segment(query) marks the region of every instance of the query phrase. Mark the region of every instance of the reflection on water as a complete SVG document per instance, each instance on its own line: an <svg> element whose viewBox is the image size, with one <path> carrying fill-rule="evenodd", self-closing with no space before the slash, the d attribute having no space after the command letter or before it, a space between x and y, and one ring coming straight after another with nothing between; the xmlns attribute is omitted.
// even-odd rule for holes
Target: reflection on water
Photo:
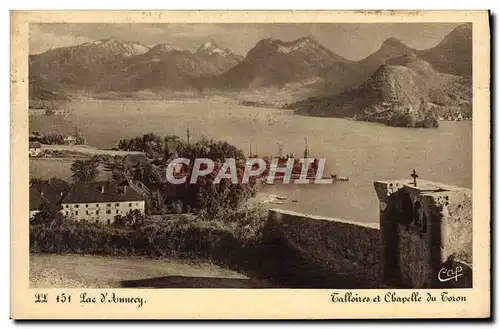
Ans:
<svg viewBox="0 0 500 329"><path fill-rule="evenodd" d="M337 183L331 186L272 186L264 188L271 193L289 196L283 206L292 210L367 222L378 221L378 203L373 187L373 180L410 178L411 169L416 169L421 179L430 180L472 188L472 122L442 122L438 129L414 129L389 127L382 125L335 118L324 118L297 116L286 110L247 107L229 102L161 102L153 101L131 102L107 101L85 101L70 104L71 115L67 116L65 126L78 125L90 144L103 148L115 147L119 139L148 133L185 135L186 126L190 128L192 140L205 136L216 139L225 139L248 152L251 142L253 151L257 150L260 155L276 155L279 143L283 145L283 152L302 155L306 136L313 156L327 158L327 171L351 178L349 182ZM30 118L30 131L42 131L51 125L39 118ZM293 198L299 202L292 203Z"/></svg>

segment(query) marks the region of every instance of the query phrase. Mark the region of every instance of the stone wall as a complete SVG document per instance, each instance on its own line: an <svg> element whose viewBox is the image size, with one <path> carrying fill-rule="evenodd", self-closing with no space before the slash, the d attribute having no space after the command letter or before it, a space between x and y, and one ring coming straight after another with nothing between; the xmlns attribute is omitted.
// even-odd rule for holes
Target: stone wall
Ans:
<svg viewBox="0 0 500 329"><path fill-rule="evenodd" d="M472 196L469 190L465 190L460 193L447 194L441 191L441 198L437 200L442 214L442 240L441 238L442 249L441 258L442 262L446 261L450 256L465 263L472 264Z"/></svg>
<svg viewBox="0 0 500 329"><path fill-rule="evenodd" d="M381 241L378 223L372 224L355 223L338 219L302 214L290 211L280 210L269 210L269 229L273 240L272 247L273 257L276 261L275 276L284 286L293 287L338 288L378 288L383 286L381 279L381 263L380 259Z"/></svg>
<svg viewBox="0 0 500 329"><path fill-rule="evenodd" d="M382 181L373 183L380 202L380 219L382 238L384 282L391 287L426 288L457 287L472 287L472 191L469 189L421 180L415 186L411 181L402 180L398 181ZM440 281L439 271L455 270L458 267L462 268L464 273L459 280Z"/></svg>
<svg viewBox="0 0 500 329"><path fill-rule="evenodd" d="M427 257L429 249L426 239L401 227L398 229L399 237L399 249L397 254L398 256L399 267L406 270L401 271L400 276L401 276L400 280L405 283L401 286L408 287L421 287L425 286L429 273L429 268L427 265Z"/></svg>

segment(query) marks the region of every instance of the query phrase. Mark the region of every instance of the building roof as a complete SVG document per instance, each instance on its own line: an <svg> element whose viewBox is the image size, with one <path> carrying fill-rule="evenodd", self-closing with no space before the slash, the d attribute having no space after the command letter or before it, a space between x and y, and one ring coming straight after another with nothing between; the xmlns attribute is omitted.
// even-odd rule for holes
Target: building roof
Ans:
<svg viewBox="0 0 500 329"><path fill-rule="evenodd" d="M132 188L131 188L127 182L119 184L108 181L94 181L90 182L78 182L72 185L68 193L64 198L61 203L90 203L113 202L138 201L143 201L145 198Z"/></svg>
<svg viewBox="0 0 500 329"><path fill-rule="evenodd" d="M29 192L29 210L32 211L36 210L40 210L42 205L46 201L40 193L35 187L30 187Z"/></svg>
<svg viewBox="0 0 500 329"><path fill-rule="evenodd" d="M47 181L45 180L38 181L35 183L33 185L42 196L50 203L55 205L60 203L62 199L68 192L71 186L67 181L57 178L53 178Z"/></svg>
<svg viewBox="0 0 500 329"><path fill-rule="evenodd" d="M35 141L33 142L29 142L29 146L30 150L32 148L41 148L42 146L40 142Z"/></svg>

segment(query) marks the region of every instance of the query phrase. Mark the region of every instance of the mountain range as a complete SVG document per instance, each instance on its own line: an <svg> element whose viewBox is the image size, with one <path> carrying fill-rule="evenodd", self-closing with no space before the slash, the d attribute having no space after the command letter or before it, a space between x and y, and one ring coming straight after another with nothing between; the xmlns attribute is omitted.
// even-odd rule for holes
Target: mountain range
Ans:
<svg viewBox="0 0 500 329"><path fill-rule="evenodd" d="M135 91L145 89L161 89L166 88L181 89L193 87L200 78L221 74L241 61L242 57L232 53L227 49L222 49L212 42L205 43L194 53L179 49L167 44L159 44L151 48L134 42L125 42L112 39L106 39L70 47L53 49L38 55L30 55L29 66L30 79L49 84L55 89L70 92L86 91L95 92L110 91Z"/></svg>
<svg viewBox="0 0 500 329"><path fill-rule="evenodd" d="M311 36L307 36L290 42L284 42L280 40L270 39L264 39L260 41L250 50L245 58L237 65L215 79L215 87L221 89L239 89L270 86L282 86L287 83L301 81L316 77L325 78L326 71L331 70L331 68L348 64L348 60L332 52L323 46Z"/></svg>
<svg viewBox="0 0 500 329"><path fill-rule="evenodd" d="M376 52L359 61L351 61L336 54L323 46L311 36L305 37L289 42L272 39L263 39L252 48L245 57L232 53L229 49L222 49L213 41L206 42L194 52L178 49L168 44L160 44L150 48L139 43L110 39L94 41L71 47L51 49L41 54L29 56L30 79L65 92L89 91L90 93L108 91L136 91L146 89L158 90L167 89L175 90L213 88L224 90L237 90L271 86L281 87L289 83L311 80L320 81L327 93L334 94L362 84L382 65L388 60L408 53L412 53L425 60L440 72L464 76L471 76L472 31L471 24L463 24L452 31L435 47L425 50L412 49L395 38L388 38Z"/></svg>
<svg viewBox="0 0 500 329"><path fill-rule="evenodd" d="M117 94L147 90L157 92L168 90L208 92L212 90L233 91L251 91L255 89L273 87L281 88L291 85L312 85L311 94L314 98L292 104L298 111L313 114L339 116L352 116L379 121L389 120L382 114L389 103L415 112L414 119L425 117L429 105L435 112L448 116L443 108L468 115L471 101L472 49L472 24L467 23L459 26L453 30L438 44L432 48L423 50L414 49L395 38L389 38L383 42L379 49L362 60L352 61L336 54L322 45L312 35L288 42L269 38L261 40L243 57L226 48L220 48L212 39L199 46L195 52L178 49L168 44L158 44L151 48L138 43L112 39L100 40L69 47L52 49L37 55L29 55L30 99L66 98L70 95L82 93L95 97L100 94L112 92Z"/></svg>

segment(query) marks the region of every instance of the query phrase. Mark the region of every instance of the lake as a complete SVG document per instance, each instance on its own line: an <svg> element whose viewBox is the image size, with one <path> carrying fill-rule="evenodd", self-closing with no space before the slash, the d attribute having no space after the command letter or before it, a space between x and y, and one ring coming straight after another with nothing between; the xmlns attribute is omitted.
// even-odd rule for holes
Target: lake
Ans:
<svg viewBox="0 0 500 329"><path fill-rule="evenodd" d="M366 222L378 222L378 202L373 186L374 180L407 179L411 182L410 173L414 168L422 179L472 188L472 121L441 122L438 129L416 129L388 127L380 124L360 122L344 119L311 117L294 115L292 111L243 106L229 100L213 99L208 100L172 101L82 101L69 104L67 117L55 117L37 116L30 117L30 131L50 131L73 132L76 125L91 145L101 148L115 148L120 139L142 135L149 132L162 135L175 134L185 138L186 128L190 128L191 140L207 137L231 142L248 153L251 142L253 152L257 151L259 155L276 155L280 143L283 147L283 152L302 156L304 148L304 138L307 138L312 157L326 157L327 171L351 178L348 182L341 182L326 186L307 186L279 185L265 187L263 191L289 197L281 207L296 211ZM291 203L290 199L297 199L298 203Z"/></svg>

